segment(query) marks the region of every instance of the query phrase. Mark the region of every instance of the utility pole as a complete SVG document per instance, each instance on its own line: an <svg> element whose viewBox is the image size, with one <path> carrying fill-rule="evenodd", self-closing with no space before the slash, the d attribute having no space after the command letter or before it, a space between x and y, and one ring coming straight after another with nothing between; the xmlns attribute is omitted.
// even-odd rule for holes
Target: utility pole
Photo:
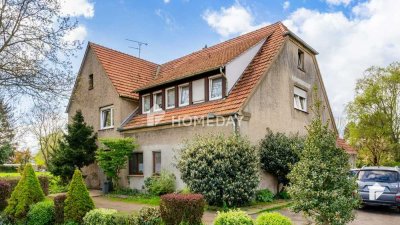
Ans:
<svg viewBox="0 0 400 225"><path fill-rule="evenodd" d="M142 45L148 46L147 45L149 44L144 42L134 40L126 39L128 41L136 43L138 47L128 46L130 48L137 49L138 51L138 58L142 57L141 56L141 51Z"/></svg>

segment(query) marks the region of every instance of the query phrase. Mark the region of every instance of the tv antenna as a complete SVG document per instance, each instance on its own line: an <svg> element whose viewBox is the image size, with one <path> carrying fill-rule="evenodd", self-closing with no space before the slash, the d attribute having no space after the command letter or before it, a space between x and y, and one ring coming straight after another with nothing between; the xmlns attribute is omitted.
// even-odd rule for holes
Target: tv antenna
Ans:
<svg viewBox="0 0 400 225"><path fill-rule="evenodd" d="M148 46L147 45L149 44L144 42L128 39L125 40L136 43L138 47L128 46L130 48L137 49L138 51L138 56L140 59L141 55L141 51L142 45Z"/></svg>

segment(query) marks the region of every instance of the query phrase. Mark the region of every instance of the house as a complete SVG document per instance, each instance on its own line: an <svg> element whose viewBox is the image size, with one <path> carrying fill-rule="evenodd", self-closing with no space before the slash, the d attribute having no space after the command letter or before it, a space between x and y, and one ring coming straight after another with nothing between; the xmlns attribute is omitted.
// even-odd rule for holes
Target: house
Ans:
<svg viewBox="0 0 400 225"><path fill-rule="evenodd" d="M87 123L93 126L99 137L134 137L140 146L139 150L132 153L127 168L121 172L121 185L141 190L145 178L164 170L168 170L176 174L178 190L185 186L179 178L179 172L173 165L184 140L190 140L195 134L223 133L228 135L236 132L248 137L252 143L257 144L266 133L266 128L278 132L306 134L306 127L314 116L310 108L314 101L313 87L317 87L317 95L325 107L321 113L323 120L329 123L329 127L336 132L336 128L316 58L317 52L284 26L281 21L257 30L200 50L163 64L153 63L89 42L67 109L70 119L77 110L81 110ZM86 180L91 187L99 187L104 177L95 164L84 170L87 176ZM270 175L263 172L260 187L275 190L277 180Z"/></svg>

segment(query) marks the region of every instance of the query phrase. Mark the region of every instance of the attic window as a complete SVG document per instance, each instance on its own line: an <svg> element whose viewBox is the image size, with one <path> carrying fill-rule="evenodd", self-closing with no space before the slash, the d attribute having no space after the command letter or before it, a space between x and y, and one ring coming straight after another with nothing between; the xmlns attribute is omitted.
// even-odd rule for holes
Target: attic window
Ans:
<svg viewBox="0 0 400 225"><path fill-rule="evenodd" d="M298 52L298 67L299 69L304 70L304 52L299 49Z"/></svg>
<svg viewBox="0 0 400 225"><path fill-rule="evenodd" d="M294 108L300 110L304 112L307 112L307 92L302 89L298 88L299 87L294 87Z"/></svg>
<svg viewBox="0 0 400 225"><path fill-rule="evenodd" d="M142 112L145 113L149 113L150 111L151 106L150 103L151 105L150 99L151 101L150 96L149 94L142 96Z"/></svg>
<svg viewBox="0 0 400 225"><path fill-rule="evenodd" d="M184 106L189 105L189 84L186 84L179 86L179 106Z"/></svg>
<svg viewBox="0 0 400 225"><path fill-rule="evenodd" d="M88 86L90 91L91 90L92 90L94 85L93 80L93 74L90 74L89 77L89 82L88 80L89 84Z"/></svg>
<svg viewBox="0 0 400 225"><path fill-rule="evenodd" d="M209 98L210 100L214 100L222 98L222 78L219 74L218 76L210 77L209 80L210 78L209 86L210 84L209 91Z"/></svg>
<svg viewBox="0 0 400 225"><path fill-rule="evenodd" d="M152 109L156 112L157 111L161 111L162 109L163 100L162 97L162 92L160 91L153 93L153 95L154 109Z"/></svg>

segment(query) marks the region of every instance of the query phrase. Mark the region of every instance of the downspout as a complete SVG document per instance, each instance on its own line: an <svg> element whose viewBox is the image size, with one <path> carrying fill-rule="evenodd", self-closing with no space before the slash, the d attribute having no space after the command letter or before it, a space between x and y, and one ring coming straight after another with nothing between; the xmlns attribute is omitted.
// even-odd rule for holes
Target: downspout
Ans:
<svg viewBox="0 0 400 225"><path fill-rule="evenodd" d="M236 113L231 117L233 118L234 126L234 133L237 135L239 135L239 124L238 117L238 113Z"/></svg>
<svg viewBox="0 0 400 225"><path fill-rule="evenodd" d="M227 78L224 72L223 73L224 67L225 66L221 66L220 69L220 73L221 73L223 77Z"/></svg>

